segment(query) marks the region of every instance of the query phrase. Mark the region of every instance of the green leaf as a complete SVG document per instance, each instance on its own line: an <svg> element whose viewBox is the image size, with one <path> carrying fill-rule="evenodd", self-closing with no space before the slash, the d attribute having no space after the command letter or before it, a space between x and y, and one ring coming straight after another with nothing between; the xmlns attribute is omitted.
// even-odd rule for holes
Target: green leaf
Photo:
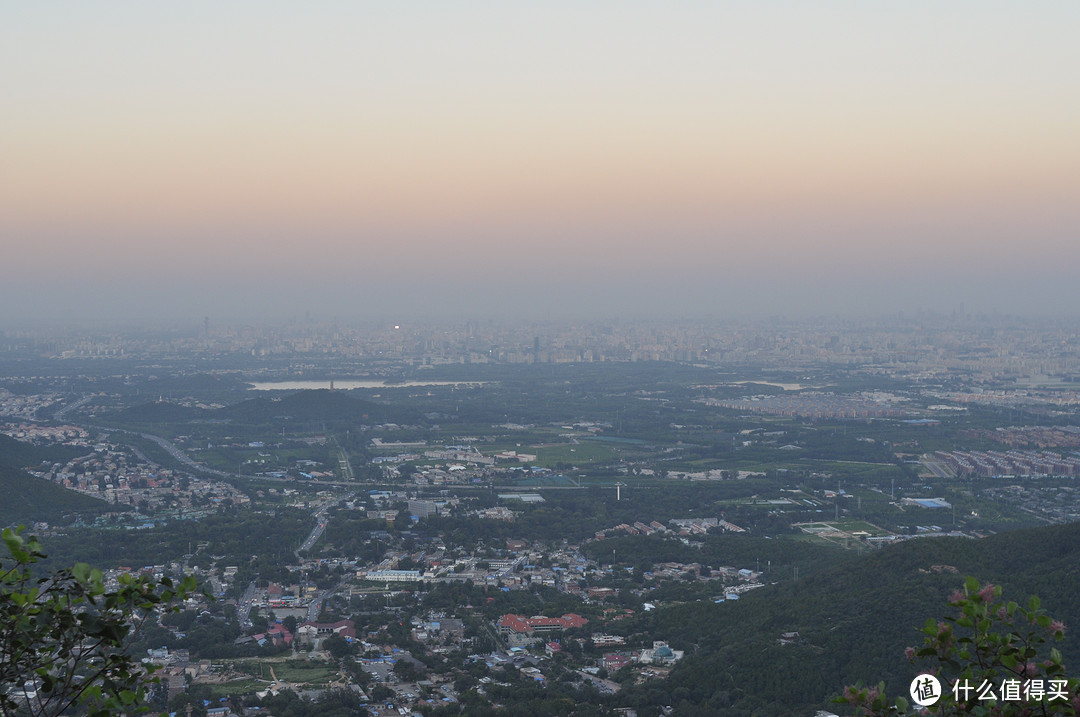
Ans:
<svg viewBox="0 0 1080 717"><path fill-rule="evenodd" d="M3 540L7 547L10 553L14 553L22 548L24 542L20 535L10 529L5 528L3 532Z"/></svg>

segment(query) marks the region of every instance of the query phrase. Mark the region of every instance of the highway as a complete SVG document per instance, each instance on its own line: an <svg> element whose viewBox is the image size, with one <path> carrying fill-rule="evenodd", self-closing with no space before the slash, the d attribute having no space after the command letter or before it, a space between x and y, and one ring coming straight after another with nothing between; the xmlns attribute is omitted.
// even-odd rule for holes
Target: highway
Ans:
<svg viewBox="0 0 1080 717"><path fill-rule="evenodd" d="M330 591L325 591L320 593L318 597L310 603L308 609L307 620L311 622L316 622L319 613L320 613L322 604Z"/></svg>
<svg viewBox="0 0 1080 717"><path fill-rule="evenodd" d="M317 508L313 514L316 519L316 523L309 535L305 539L296 551L297 556L304 551L310 550L325 531L326 521L325 512L333 505L337 503L337 500L333 500ZM347 500L353 496L349 495L346 499Z"/></svg>
<svg viewBox="0 0 1080 717"><path fill-rule="evenodd" d="M178 447L170 441L162 437L142 432L140 436L157 444L179 462L188 467L200 472L225 477L232 477L221 470L212 469L198 463L192 459ZM76 402L61 409L54 414L54 420L63 420L67 413L88 403L93 399L93 395L88 395ZM86 424L77 424L84 428L101 431L108 433L118 429ZM150 462L147 458L140 453L140 457Z"/></svg>
<svg viewBox="0 0 1080 717"><path fill-rule="evenodd" d="M336 438L333 438L334 443L337 447L339 458L339 469L344 480L351 482L354 480L354 476L352 466L347 452L341 447Z"/></svg>
<svg viewBox="0 0 1080 717"><path fill-rule="evenodd" d="M309 550L321 536L325 530L325 517L316 514L318 521L310 533L297 550L297 554Z"/></svg>
<svg viewBox="0 0 1080 717"><path fill-rule="evenodd" d="M950 476L945 467L936 461L925 457L921 462L923 466L930 470L937 478L949 478Z"/></svg>
<svg viewBox="0 0 1080 717"><path fill-rule="evenodd" d="M174 444L166 439L152 434L142 433L140 436L157 444L166 451L174 458L186 466L200 472L228 478L233 476L225 472L207 467L195 461Z"/></svg>
<svg viewBox="0 0 1080 717"><path fill-rule="evenodd" d="M140 436L157 444L183 465L201 473L218 476L224 478L236 478L241 477L262 482L291 483L297 483L294 478L278 478L270 476L240 476L216 469L210 468L195 461L169 440L157 435L140 432ZM355 483L346 481L306 480L304 484L332 487L347 487L356 488ZM124 429L88 424L74 424L87 429L108 433ZM350 476L352 471L351 464L346 463Z"/></svg>
<svg viewBox="0 0 1080 717"><path fill-rule="evenodd" d="M54 420L62 421L69 412L85 405L93 399L93 395L87 395L77 401L62 408L54 414Z"/></svg>
<svg viewBox="0 0 1080 717"><path fill-rule="evenodd" d="M352 575L346 575L333 587L319 593L317 597L308 605L308 621L316 622L318 616L321 611L322 606L327 597L341 589L351 579Z"/></svg>
<svg viewBox="0 0 1080 717"><path fill-rule="evenodd" d="M255 590L255 582L250 582L242 596L237 603L237 614L239 622L245 629L251 627L250 612L254 598Z"/></svg>
<svg viewBox="0 0 1080 717"><path fill-rule="evenodd" d="M332 506L340 501L336 499L328 502L318 508L313 514L316 519L316 523L311 532L296 551L298 555L302 552L310 549L324 533L327 521L326 512ZM351 578L347 576L332 588L320 592L317 597L312 600L308 607L308 621L316 620L326 598L341 588ZM351 500L355 494L350 494L342 500Z"/></svg>

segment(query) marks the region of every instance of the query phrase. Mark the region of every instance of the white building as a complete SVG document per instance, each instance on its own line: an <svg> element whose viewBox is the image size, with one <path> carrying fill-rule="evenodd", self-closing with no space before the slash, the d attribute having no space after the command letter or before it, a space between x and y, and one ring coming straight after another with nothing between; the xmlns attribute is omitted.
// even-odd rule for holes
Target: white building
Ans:
<svg viewBox="0 0 1080 717"><path fill-rule="evenodd" d="M382 582L413 582L421 580L421 573L417 570L382 570L380 571L359 571L357 575L358 578Z"/></svg>

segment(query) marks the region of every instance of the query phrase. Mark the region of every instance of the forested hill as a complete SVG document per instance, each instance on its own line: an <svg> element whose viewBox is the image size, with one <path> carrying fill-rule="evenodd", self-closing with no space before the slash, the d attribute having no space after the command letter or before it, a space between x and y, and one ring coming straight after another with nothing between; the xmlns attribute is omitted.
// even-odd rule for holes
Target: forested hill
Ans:
<svg viewBox="0 0 1080 717"><path fill-rule="evenodd" d="M278 399L263 397L253 398L220 410L221 417L227 417L242 423L270 423L274 417L287 416L294 421L350 421L374 423L389 421L404 422L417 419L416 415L393 408L385 404L353 397L344 392L320 389L316 390L304 390L289 394Z"/></svg>
<svg viewBox="0 0 1080 717"><path fill-rule="evenodd" d="M636 688L626 697L636 704L675 705L680 715L774 715L813 714L816 709L829 708L828 699L847 683L885 681L891 694L904 694L917 669L904 659L904 648L922 644L918 630L928 618L949 614L947 599L968 574L1004 587L1003 599L1022 601L1037 593L1049 614L1078 629L1076 636L1067 632L1062 648L1067 666L1080 667L1080 523L1001 534L987 539L923 539L892 546L793 582L752 591L735 603L694 603L641 615L655 635L695 651L674 669L669 681ZM789 645L778 644L781 633L799 632L799 642Z"/></svg>
<svg viewBox="0 0 1080 717"><path fill-rule="evenodd" d="M4 496L0 502L0 526L24 524L28 525L36 521L57 522L75 513L104 513L117 508L105 502L71 491L18 469L0 466L0 495Z"/></svg>
<svg viewBox="0 0 1080 717"><path fill-rule="evenodd" d="M62 445L48 446L38 446L17 440L6 435L0 433L0 467L19 468L27 468L35 466L45 461L54 462L65 462L79 456L89 453L89 449Z"/></svg>
<svg viewBox="0 0 1080 717"><path fill-rule="evenodd" d="M153 401L126 408L109 415L111 420L122 425L135 427L151 424L227 421L234 424L258 426L278 425L285 421L295 424L318 422L331 425L341 423L381 423L385 422L414 423L421 419L415 412L392 407L385 404L353 397L344 392L322 389L318 390L303 390L280 397L261 396L247 399L223 408L214 409L187 407L164 401Z"/></svg>
<svg viewBox="0 0 1080 717"><path fill-rule="evenodd" d="M114 508L105 502L71 491L29 474L23 468L36 466L44 461L53 462L64 462L85 453L89 450L66 446L35 446L0 434L0 526L27 524L37 521L55 522L70 514L84 512L105 512Z"/></svg>

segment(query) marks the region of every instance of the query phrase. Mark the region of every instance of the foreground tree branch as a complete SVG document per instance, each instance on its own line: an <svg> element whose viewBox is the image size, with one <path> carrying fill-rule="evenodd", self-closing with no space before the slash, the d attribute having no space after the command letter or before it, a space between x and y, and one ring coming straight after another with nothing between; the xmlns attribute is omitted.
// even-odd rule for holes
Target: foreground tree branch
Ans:
<svg viewBox="0 0 1080 717"><path fill-rule="evenodd" d="M119 576L117 590L106 590L102 573L82 563L41 578L34 577L32 566L46 556L38 539L24 536L20 530L4 529L2 536L9 557L0 560L0 716L29 714L42 717L59 715L73 709L97 717L142 711L155 666L139 663L127 649L154 611L174 611L197 587L193 576L174 583L170 578Z"/></svg>

